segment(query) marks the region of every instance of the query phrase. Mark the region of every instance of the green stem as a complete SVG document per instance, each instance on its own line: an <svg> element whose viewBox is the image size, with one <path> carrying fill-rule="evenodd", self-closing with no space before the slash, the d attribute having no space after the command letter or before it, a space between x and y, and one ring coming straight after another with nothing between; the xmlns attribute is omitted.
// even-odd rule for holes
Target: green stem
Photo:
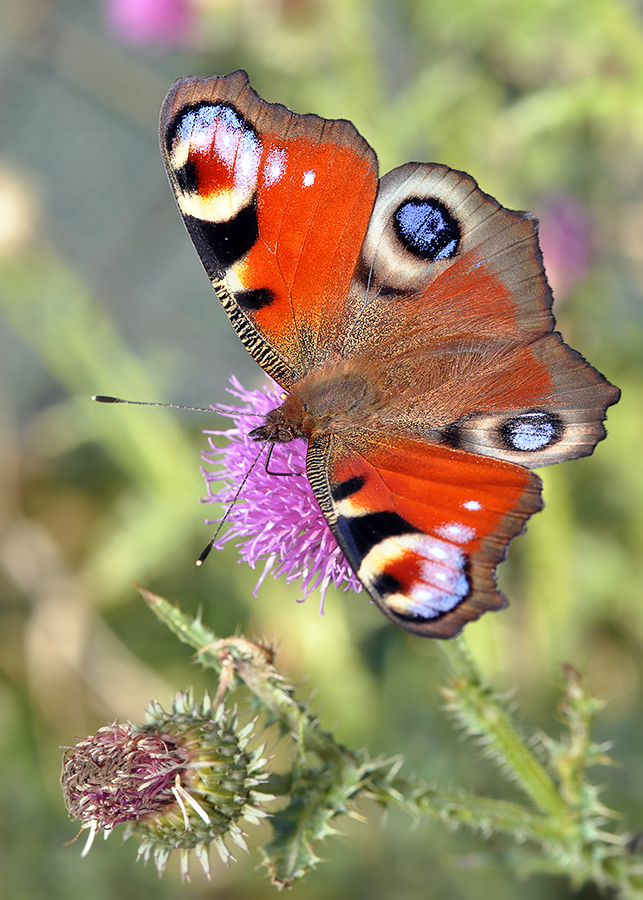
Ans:
<svg viewBox="0 0 643 900"><path fill-rule="evenodd" d="M425 783L398 775L400 760L370 759L365 751L352 752L334 741L275 669L271 649L238 636L221 640L197 618L192 618L151 592L139 589L158 617L185 643L194 648L201 663L219 672L221 689L232 687L236 678L242 680L262 706L298 742L299 758L288 774L273 775L264 788L290 801L272 815L274 838L262 851L275 885L288 886L320 862L314 848L335 830L332 823L339 814L354 814L354 802L361 796L370 798L385 807L394 806L417 819L438 820L488 833L503 832L519 842L532 841L541 848L537 853L526 849L517 865L567 874L575 885L590 880L620 888L626 898L641 898L641 873L636 856L627 853L623 838L601 830L606 811L598 802L596 788L584 779L586 766L607 761L600 747L591 743L588 731L597 706L576 676L567 678L566 716L571 734L561 743L549 739L548 752L555 770L560 773L562 792L517 731L503 703L484 682L463 639L439 643L452 668L452 683L445 693L451 710L471 733L482 736L491 754L508 770L536 806L438 790Z"/></svg>
<svg viewBox="0 0 643 900"><path fill-rule="evenodd" d="M543 766L518 733L506 709L483 680L464 639L460 637L451 641L441 641L440 646L448 660L454 676L451 686L445 692L451 709L469 730L483 737L493 756L511 772L516 781L539 809L561 819L565 818L567 810L555 784Z"/></svg>
<svg viewBox="0 0 643 900"><path fill-rule="evenodd" d="M316 717L311 716L305 705L294 698L292 688L286 684L272 664L269 650L243 638L217 639L215 633L205 626L200 619L189 617L164 599L143 588L137 587L140 593L155 613L182 641L195 649L201 664L221 674L223 669L221 651L225 650L234 660L234 671L260 702L294 737L300 745L313 752L322 760L340 766L344 761L354 765L354 756L348 749L336 743L331 734L322 730Z"/></svg>
<svg viewBox="0 0 643 900"><path fill-rule="evenodd" d="M463 793L454 793L437 790L417 781L396 777L391 784L382 784L380 778L368 783L368 792L378 802L386 806L394 806L416 817L443 821L467 826L482 831L499 831L513 836L521 841L531 840L541 845L558 841L560 837L557 827L550 817L531 811L521 804Z"/></svg>
<svg viewBox="0 0 643 900"><path fill-rule="evenodd" d="M146 589L136 585L138 591L159 619L184 643L198 650L206 645L215 641L216 637L212 631L204 625L199 616L194 618L183 613L176 607L163 598ZM214 658L209 665L219 673L222 669L222 665L218 659Z"/></svg>

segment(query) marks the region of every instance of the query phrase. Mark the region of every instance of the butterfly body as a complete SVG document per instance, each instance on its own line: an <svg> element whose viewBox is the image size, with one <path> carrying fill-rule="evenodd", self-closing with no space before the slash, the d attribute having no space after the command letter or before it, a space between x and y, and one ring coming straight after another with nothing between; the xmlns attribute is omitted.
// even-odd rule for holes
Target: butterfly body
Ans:
<svg viewBox="0 0 643 900"><path fill-rule="evenodd" d="M168 172L183 218L217 294L247 350L288 393L251 437L280 444L303 436L308 442L307 472L316 498L349 563L381 610L401 628L426 636L449 637L485 611L506 605L495 584L495 568L529 516L542 507L539 479L529 469L588 454L605 434L602 421L619 393L553 330L552 297L544 274L533 216L504 209L467 175L437 164L408 163L377 180L377 157L351 123L298 115L279 105L266 103L251 89L243 72L220 78L179 80L168 94L161 115L161 142Z"/></svg>
<svg viewBox="0 0 643 900"><path fill-rule="evenodd" d="M276 442L286 442L299 437L307 439L341 433L353 429L380 430L387 417L386 412L394 406L394 393L382 378L378 359L358 359L347 360L337 359L329 360L322 366L313 369L293 384L282 405L267 416L266 423L251 433L255 439Z"/></svg>

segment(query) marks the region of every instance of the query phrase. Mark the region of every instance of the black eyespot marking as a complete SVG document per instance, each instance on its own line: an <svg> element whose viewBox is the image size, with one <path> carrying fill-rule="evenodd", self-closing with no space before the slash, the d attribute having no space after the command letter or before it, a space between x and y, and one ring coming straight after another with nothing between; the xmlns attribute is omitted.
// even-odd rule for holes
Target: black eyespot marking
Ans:
<svg viewBox="0 0 643 900"><path fill-rule="evenodd" d="M221 222L212 222L189 216L184 216L185 223L210 278L218 276L247 253L258 239L258 227L256 203L253 201L230 220Z"/></svg>
<svg viewBox="0 0 643 900"><path fill-rule="evenodd" d="M240 111L232 103L203 101L182 107L174 119L168 126L166 132L166 148L170 155L176 141L187 140L196 136L198 138L202 136L210 137L217 125L240 130L256 137L256 131Z"/></svg>
<svg viewBox="0 0 643 900"><path fill-rule="evenodd" d="M446 608L440 609L439 603L430 615L424 615L411 613L405 614L394 612L395 618L413 624L424 621L437 622L454 611L464 601L471 596L472 590L471 565L471 560L469 555L465 555L462 564L462 579L457 597L457 601L452 606L450 601L456 599L456 595L450 595Z"/></svg>
<svg viewBox="0 0 643 900"><path fill-rule="evenodd" d="M398 579L387 573L381 573L372 583L371 587L373 592L384 599L388 595L397 593L401 590L402 586Z"/></svg>
<svg viewBox="0 0 643 900"><path fill-rule="evenodd" d="M178 185L183 194L196 194L199 190L197 168L193 161L189 160L179 169L175 170L175 173Z"/></svg>
<svg viewBox="0 0 643 900"><path fill-rule="evenodd" d="M419 530L413 526L396 513L383 511L354 517L338 516L337 527L343 538L342 547L349 562L357 572L364 557L380 542L388 538L410 533L414 533Z"/></svg>
<svg viewBox="0 0 643 900"><path fill-rule="evenodd" d="M213 154L219 157L229 167L237 156L249 153L251 158L260 149L260 142L255 130L235 107L227 103L212 103L205 101L184 107L167 128L165 141L169 160L181 193L188 195L198 195L200 187L199 180L199 158ZM186 160L180 168L175 168L176 162L172 153L180 148L179 158Z"/></svg>
<svg viewBox="0 0 643 900"><path fill-rule="evenodd" d="M460 428L457 421L446 426L441 433L441 439L443 443L454 449L462 449L462 438Z"/></svg>
<svg viewBox="0 0 643 900"><path fill-rule="evenodd" d="M235 293L235 299L242 310L246 312L254 312L266 306L268 306L274 301L275 297L274 293L268 289L264 288L260 288Z"/></svg>
<svg viewBox="0 0 643 900"><path fill-rule="evenodd" d="M339 502L349 497L360 490L366 482L365 476L354 476L344 481L336 483L331 489L331 494L332 498L335 502Z"/></svg>
<svg viewBox="0 0 643 900"><path fill-rule="evenodd" d="M434 261L451 258L457 253L461 237L460 226L444 204L433 198L411 198L400 205L394 215L394 228L403 246L411 253L423 259Z"/></svg>
<svg viewBox="0 0 643 900"><path fill-rule="evenodd" d="M559 416L552 412L536 411L522 414L504 422L499 429L501 438L508 449L521 452L534 452L542 450L552 445L561 439L564 433L564 423Z"/></svg>

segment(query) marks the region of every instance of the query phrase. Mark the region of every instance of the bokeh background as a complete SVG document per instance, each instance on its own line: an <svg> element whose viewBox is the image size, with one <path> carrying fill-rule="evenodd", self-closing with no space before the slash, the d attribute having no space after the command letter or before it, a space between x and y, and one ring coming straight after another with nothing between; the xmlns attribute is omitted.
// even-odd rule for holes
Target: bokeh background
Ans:
<svg viewBox="0 0 643 900"><path fill-rule="evenodd" d="M299 606L297 587L268 579L253 598L257 573L239 565L230 545L198 572L193 562L207 540L198 455L215 420L195 413L91 404L93 392L197 405L226 400L226 381L233 372L249 387L262 382L213 295L174 206L157 147L157 111L173 79L183 74L223 74L243 66L261 95L301 111L351 119L378 152L383 172L410 159L440 161L469 172L507 207L529 209L540 215L547 271L556 291L556 315L567 340L623 390L623 400L609 412L609 437L591 457L544 471L546 510L514 544L500 575L511 608L468 627L467 636L480 665L500 690L514 692L526 730L556 730L561 661L575 664L606 703L596 736L613 742L619 769L597 771L607 804L621 811L623 829L643 828L643 450L643 4L638 0L223 0L5 0L0 5L0 708L0 898L204 898L232 900L275 896L254 854L226 869L215 860L211 884L195 868L191 885L181 885L173 865L159 883L155 870L134 864L135 848L113 836L82 860L58 788L61 747L117 718L139 721L152 695L167 704L178 687L212 685L144 607L131 582L138 582L202 615L221 636L241 629L279 642L278 663L319 706L323 723L349 745L407 757L409 768L440 784L512 797L489 762L455 734L440 705L439 686L446 673L438 646L393 630L361 595L330 594L321 619L315 598ZM459 833L366 809L368 824L352 822L320 851L327 861L292 893L313 900L369 898L593 898L594 887L575 892L563 881L539 876L520 882L505 864L512 846ZM269 834L251 833L255 846Z"/></svg>

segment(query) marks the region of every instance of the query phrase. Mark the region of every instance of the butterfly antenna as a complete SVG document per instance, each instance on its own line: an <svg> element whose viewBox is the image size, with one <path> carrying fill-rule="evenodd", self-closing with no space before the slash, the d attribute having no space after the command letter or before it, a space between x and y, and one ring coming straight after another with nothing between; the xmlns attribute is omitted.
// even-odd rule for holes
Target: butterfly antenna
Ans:
<svg viewBox="0 0 643 900"><path fill-rule="evenodd" d="M218 412L210 408L186 406L168 403L143 401L138 401L128 400L111 396L101 395L94 395L90 398L94 401L102 403L117 403L131 405L140 405L161 407L203 412Z"/></svg>
<svg viewBox="0 0 643 900"><path fill-rule="evenodd" d="M219 522L215 532L197 560L195 565L201 566L209 555L214 546L224 524L233 508L236 504L248 479L259 459L262 453L269 442L265 442L260 448L257 454L241 482L233 499L220 522Z"/></svg>
<svg viewBox="0 0 643 900"><path fill-rule="evenodd" d="M218 409L199 407L187 406L169 403L144 401L135 401L104 395L93 395L91 399L97 402L104 403L151 406L209 413L214 413L220 415L227 415L223 412ZM260 413L245 412L241 413L235 411L235 415L253 416L262 417Z"/></svg>
<svg viewBox="0 0 643 900"><path fill-rule="evenodd" d="M265 465L266 474L273 476L278 476L291 477L305 474L300 472L287 471L283 472L277 471L272 471L269 467L273 452L277 444L275 443L271 443Z"/></svg>

